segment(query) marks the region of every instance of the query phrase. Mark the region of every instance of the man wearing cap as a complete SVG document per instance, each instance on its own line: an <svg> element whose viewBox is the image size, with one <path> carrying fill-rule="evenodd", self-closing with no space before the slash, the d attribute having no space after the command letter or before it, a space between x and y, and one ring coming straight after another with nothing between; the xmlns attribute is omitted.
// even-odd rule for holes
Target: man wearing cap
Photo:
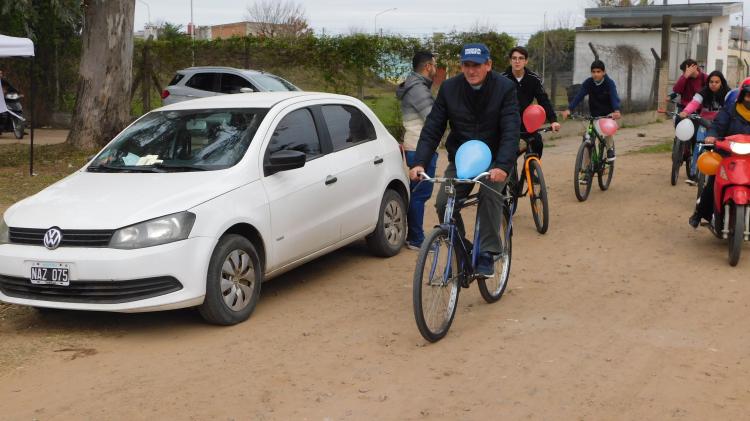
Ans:
<svg viewBox="0 0 750 421"><path fill-rule="evenodd" d="M467 44L462 47L460 56L462 73L445 81L441 86L432 109L425 122L418 141L415 160L410 172L410 179L418 180L432 158L449 122L451 129L446 142L449 164L445 171L445 177L456 177L455 154L460 145L470 140L477 139L487 144L493 153L493 162L485 183L497 192L501 190L516 161L520 131L520 118L515 86L512 82L492 69L489 49L483 44ZM488 278L494 275L494 260L501 252L499 239L502 213L502 198L482 185L479 190L480 250L477 271ZM442 188L438 194L436 205L439 218L443 216L447 201L447 194ZM456 190L458 199L468 196L472 185L457 185ZM465 234L463 222L459 213L455 212L454 216L461 235Z"/></svg>

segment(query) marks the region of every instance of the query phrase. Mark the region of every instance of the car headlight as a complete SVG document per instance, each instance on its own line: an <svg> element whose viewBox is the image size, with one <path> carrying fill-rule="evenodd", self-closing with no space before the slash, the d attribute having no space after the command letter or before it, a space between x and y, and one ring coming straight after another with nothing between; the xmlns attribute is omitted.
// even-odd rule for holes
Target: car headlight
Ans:
<svg viewBox="0 0 750 421"><path fill-rule="evenodd" d="M730 148L733 153L740 155L745 155L750 154L750 143L749 143L730 142Z"/></svg>
<svg viewBox="0 0 750 421"><path fill-rule="evenodd" d="M9 243L9 229L3 218L0 215L0 244L5 244Z"/></svg>
<svg viewBox="0 0 750 421"><path fill-rule="evenodd" d="M195 214L188 212L181 212L146 221L117 230L114 234L110 242L110 247L120 249L133 249L149 247L165 244L186 239L191 231L196 218Z"/></svg>

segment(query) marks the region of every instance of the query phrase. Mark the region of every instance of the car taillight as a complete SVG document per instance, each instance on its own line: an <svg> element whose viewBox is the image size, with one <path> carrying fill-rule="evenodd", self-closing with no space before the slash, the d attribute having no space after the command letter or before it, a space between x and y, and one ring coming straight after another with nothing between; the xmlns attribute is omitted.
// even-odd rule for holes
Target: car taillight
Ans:
<svg viewBox="0 0 750 421"><path fill-rule="evenodd" d="M733 153L740 155L745 155L750 154L750 143L749 143L730 142L730 148Z"/></svg>
<svg viewBox="0 0 750 421"><path fill-rule="evenodd" d="M170 92L166 89L164 89L161 93L161 99L166 99L170 94Z"/></svg>

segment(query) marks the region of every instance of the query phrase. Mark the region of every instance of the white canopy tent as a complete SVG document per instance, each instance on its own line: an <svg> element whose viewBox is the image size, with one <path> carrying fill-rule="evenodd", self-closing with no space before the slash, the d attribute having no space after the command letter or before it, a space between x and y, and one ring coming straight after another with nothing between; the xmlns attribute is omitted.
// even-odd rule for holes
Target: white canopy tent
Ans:
<svg viewBox="0 0 750 421"><path fill-rule="evenodd" d="M35 55L34 46L33 42L27 38L11 37L0 34L0 58L19 57L29 57L33 59ZM31 102L30 106L31 110L30 133L30 174L33 175L33 156L34 134L34 95L35 97L33 62L30 68L30 85L31 94L30 98ZM4 96L0 94L0 110L7 110Z"/></svg>

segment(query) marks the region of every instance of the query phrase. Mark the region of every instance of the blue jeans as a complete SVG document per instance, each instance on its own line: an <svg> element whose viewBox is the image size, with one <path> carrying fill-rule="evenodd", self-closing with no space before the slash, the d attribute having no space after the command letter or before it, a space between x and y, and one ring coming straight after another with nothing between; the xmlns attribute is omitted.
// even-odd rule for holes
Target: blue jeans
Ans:
<svg viewBox="0 0 750 421"><path fill-rule="evenodd" d="M427 182L423 182L417 187L418 182L410 181L411 194L407 217L408 225L407 242L413 245L420 246L424 239L424 232L423 227L425 203L431 196L433 188L433 183ZM438 154L435 152L432 158L425 168L426 174L431 177L435 177ZM406 155L407 165L410 167L414 165L416 152L412 151L405 151Z"/></svg>

